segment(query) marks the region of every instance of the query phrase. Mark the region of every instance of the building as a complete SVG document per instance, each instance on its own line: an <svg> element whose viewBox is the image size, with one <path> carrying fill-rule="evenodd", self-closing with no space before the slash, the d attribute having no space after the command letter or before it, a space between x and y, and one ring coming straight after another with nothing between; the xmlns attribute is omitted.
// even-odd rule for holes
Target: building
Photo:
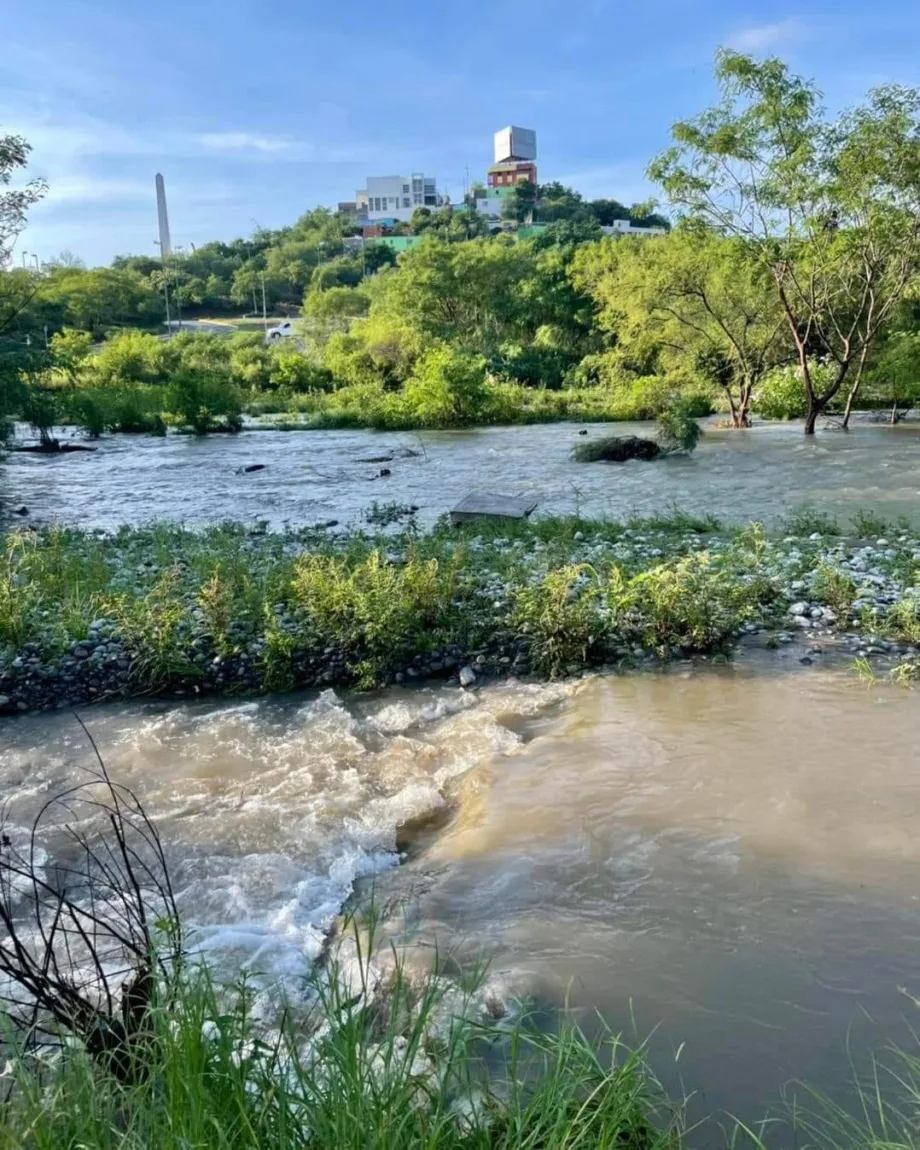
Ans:
<svg viewBox="0 0 920 1150"><path fill-rule="evenodd" d="M368 177L366 188L356 191L356 204L359 218L372 222L393 221L408 222L416 209L420 207L436 209L444 202L438 193L435 178L418 173L408 176L394 176Z"/></svg>
<svg viewBox="0 0 920 1150"><path fill-rule="evenodd" d="M488 220L499 222L502 218L504 201L512 190L512 186L498 186L485 188L482 193L476 196L475 203L475 208L477 212Z"/></svg>
<svg viewBox="0 0 920 1150"><path fill-rule="evenodd" d="M509 126L496 132L494 138L494 164L488 169L487 182L489 188L506 187L513 187L525 179L536 186L537 180L537 170L536 166L537 150L536 131L513 126Z"/></svg>
<svg viewBox="0 0 920 1150"><path fill-rule="evenodd" d="M630 220L618 219L612 225L602 226L602 231L607 235L636 235L648 238L649 237L667 235L667 228L652 226L641 226L633 224Z"/></svg>

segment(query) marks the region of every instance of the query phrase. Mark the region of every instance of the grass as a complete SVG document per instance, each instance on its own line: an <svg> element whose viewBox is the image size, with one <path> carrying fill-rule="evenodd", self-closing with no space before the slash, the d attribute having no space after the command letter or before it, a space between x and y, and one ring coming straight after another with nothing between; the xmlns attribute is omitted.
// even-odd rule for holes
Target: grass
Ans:
<svg viewBox="0 0 920 1150"><path fill-rule="evenodd" d="M795 509L781 522L781 528L786 534L802 537L816 533L823 536L838 536L842 534L839 522L833 515L819 511L807 504Z"/></svg>
<svg viewBox="0 0 920 1150"><path fill-rule="evenodd" d="M236 987L219 988L202 968L187 977L166 1004L149 1009L145 1039L129 1082L120 1081L92 1062L76 1044L67 1045L59 1059L43 1062L22 1055L11 1060L16 1084L0 1108L0 1149L82 1147L88 1150L183 1150L193 1147L275 1150L387 1150L570 1147L657 1150L677 1143L676 1109L667 1105L641 1053L630 1052L613 1033L591 1043L569 1016L551 1034L537 1030L523 1014L510 1020L502 1003L485 993L481 969L460 985L441 976L436 968L423 975L412 974L398 952L380 954L373 937L354 930L349 958L340 964L334 947L329 962L308 975L306 996L267 1025L253 1011L254 984L244 978Z"/></svg>

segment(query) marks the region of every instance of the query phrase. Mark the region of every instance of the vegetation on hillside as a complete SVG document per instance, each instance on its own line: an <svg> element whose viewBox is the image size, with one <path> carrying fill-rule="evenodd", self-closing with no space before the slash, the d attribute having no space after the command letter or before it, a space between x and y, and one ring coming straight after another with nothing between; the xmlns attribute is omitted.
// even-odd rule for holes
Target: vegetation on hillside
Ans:
<svg viewBox="0 0 920 1150"><path fill-rule="evenodd" d="M673 128L674 144L650 166L677 224L660 237L601 236L600 225L620 219L660 225L650 207L585 200L562 184L522 185L508 200L509 217L520 222L536 213L544 230L493 234L470 204L418 213L411 226L420 240L397 257L385 244L355 241L355 220L320 208L306 214L291 227L177 254L166 267L151 257L119 257L110 268L85 269L68 256L34 271L8 266L12 239L41 189L5 194L6 222L0 229L0 321L4 326L3 406L29 420L46 438L55 420L79 422L93 435L110 428L183 426L197 432L238 427L243 410L297 414L299 426L447 427L551 418L610 419L655 417L680 402L698 414L724 409L734 427L748 427L752 413L783 417L803 415L808 433L822 414L837 413L846 427L855 406L881 405L898 420L917 398L920 299L920 91L891 85L874 91L857 107L829 120L815 88L774 58L761 62L728 50L716 58L720 103ZM263 295L271 310L300 314L297 338L270 352L253 336L176 338L168 350L142 346L136 328L158 329L169 297L173 316L261 309ZM25 163L28 147L21 141L0 153L0 179Z"/></svg>

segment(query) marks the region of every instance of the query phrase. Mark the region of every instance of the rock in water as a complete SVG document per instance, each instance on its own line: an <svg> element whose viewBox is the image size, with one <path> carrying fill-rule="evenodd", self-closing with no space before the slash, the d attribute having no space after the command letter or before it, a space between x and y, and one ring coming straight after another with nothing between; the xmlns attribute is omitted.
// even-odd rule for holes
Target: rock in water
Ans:
<svg viewBox="0 0 920 1150"><path fill-rule="evenodd" d="M476 681L477 676L474 670L468 665L462 667L459 673L459 680L462 687L467 688L473 685Z"/></svg>

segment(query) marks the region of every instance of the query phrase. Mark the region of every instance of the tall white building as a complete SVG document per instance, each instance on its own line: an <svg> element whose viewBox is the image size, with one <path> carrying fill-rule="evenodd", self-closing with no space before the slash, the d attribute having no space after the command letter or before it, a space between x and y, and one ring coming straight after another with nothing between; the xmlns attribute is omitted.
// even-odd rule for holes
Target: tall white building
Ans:
<svg viewBox="0 0 920 1150"><path fill-rule="evenodd" d="M360 217L369 221L392 219L408 222L416 209L420 207L435 209L443 202L437 191L435 178L418 173L408 176L394 176L368 177L366 188L356 191L356 202Z"/></svg>

